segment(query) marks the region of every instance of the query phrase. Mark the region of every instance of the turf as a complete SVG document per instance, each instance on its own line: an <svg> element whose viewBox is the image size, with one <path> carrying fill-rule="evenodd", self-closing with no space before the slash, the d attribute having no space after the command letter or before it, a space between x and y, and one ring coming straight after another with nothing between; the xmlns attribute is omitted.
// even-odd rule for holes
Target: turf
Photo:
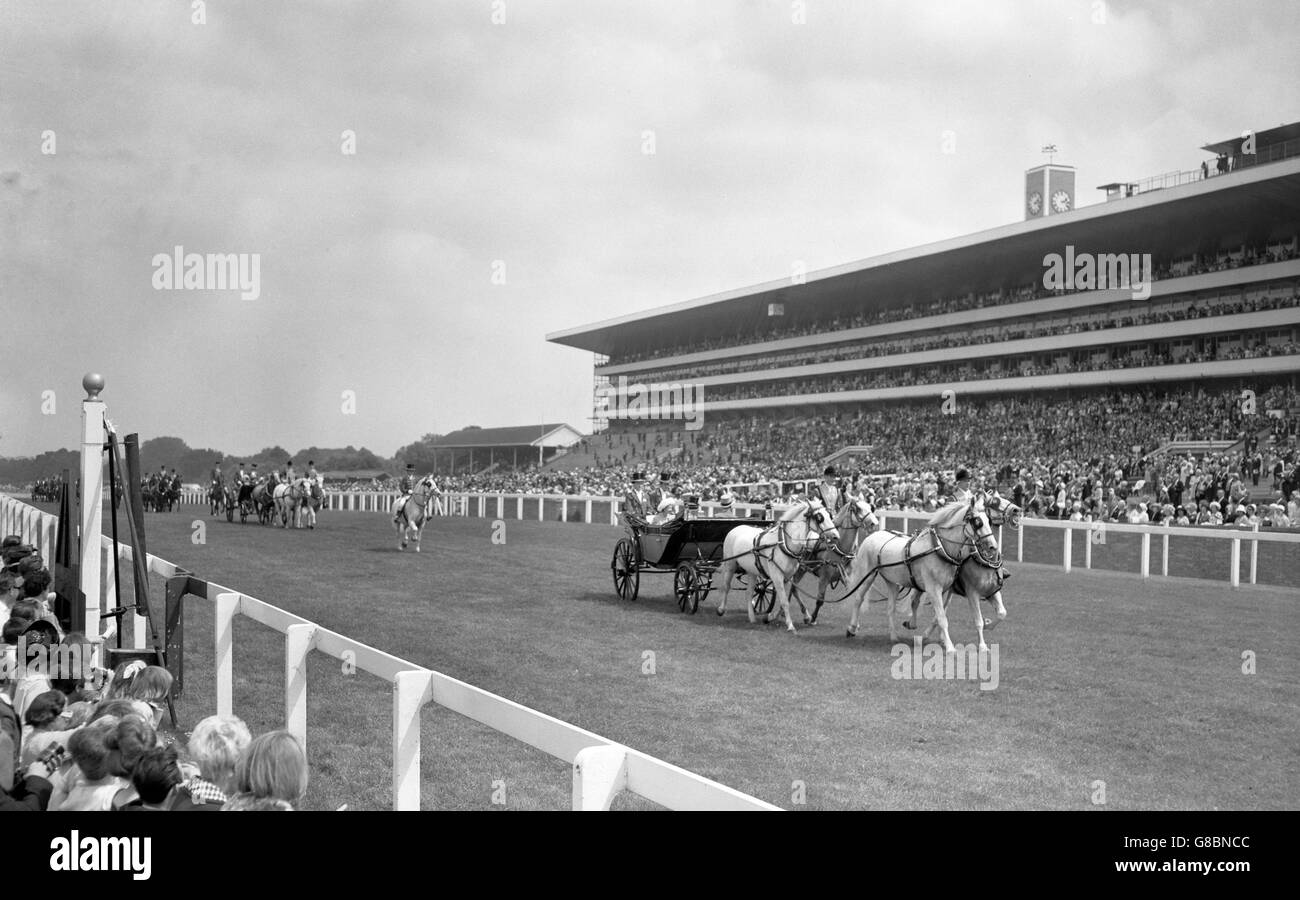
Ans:
<svg viewBox="0 0 1300 900"><path fill-rule="evenodd" d="M509 519L505 545L493 544L490 519L439 519L425 531L422 555L398 552L386 517L376 513L325 512L316 531L298 532L208 518L205 509L187 508L146 517L150 552L416 663L449 674L784 807L794 809L1255 809L1300 807L1300 750L1297 591L1285 587L1241 587L1187 578L1136 578L1136 550L1118 542L1094 550L1094 571L1059 571L1060 537L1028 549L1006 589L1009 619L987 635L998 651L998 687L983 691L975 680L897 680L882 609L873 606L857 639L845 639L846 607L828 606L819 626L795 634L747 622L743 597L734 593L726 618L715 616L716 592L694 616L677 611L669 576L643 576L640 600L629 604L614 597L608 565L618 528ZM309 671L310 808L390 808L392 689L376 678L341 673L339 661L312 653ZM423 718L422 804L433 809L564 809L571 801L568 765L435 706ZM257 732L283 722L283 644L281 636L243 618L236 623L235 710ZM206 600L186 602L184 691L177 712L184 730L213 710L211 611ZM1171 572L1226 576L1228 561L1174 539ZM1294 554L1260 559L1261 582L1295 585L1300 562ZM954 641L974 639L967 606L952 608ZM205 543L192 541L194 520L206 522ZM615 808L650 806L625 794ZM1243 653L1253 655L1256 674L1243 674Z"/></svg>

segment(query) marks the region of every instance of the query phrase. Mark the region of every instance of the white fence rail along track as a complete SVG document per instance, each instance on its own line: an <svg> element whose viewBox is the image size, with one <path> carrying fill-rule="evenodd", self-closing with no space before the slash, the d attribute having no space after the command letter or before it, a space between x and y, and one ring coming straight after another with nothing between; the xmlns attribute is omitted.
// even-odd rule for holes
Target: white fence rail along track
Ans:
<svg viewBox="0 0 1300 900"><path fill-rule="evenodd" d="M488 518L578 521L588 524L617 525L621 497L498 493L444 493L435 503L435 515ZM1240 587L1243 543L1247 545L1249 568L1245 581L1250 584L1257 584L1259 547L1264 543L1291 544L1300 555L1300 530L1264 531L1206 527L1189 527L1103 523L1105 536L1136 535L1141 540L1136 574L1146 579L1152 575L1152 540L1160 539L1159 575L1169 575L1171 539L1194 538L1228 542L1223 560L1225 580L1233 587ZM1057 530L1061 532L1061 554L1051 564L1060 565L1066 574L1078 567L1075 561L1074 533L1083 532L1083 569L1093 569L1093 547L1105 541L1096 540L1099 523L1022 517L1020 530L1013 535L1016 562L1025 562L1025 530ZM325 509L391 513L395 494L379 492L326 492ZM876 510L882 527L907 532L922 525L929 518L927 513L892 510ZM715 503L702 503L700 516L748 514L761 518L764 506L737 502L725 511ZM183 502L206 504L205 494L187 491ZM1003 540L1002 527L997 536L1008 561L1011 557ZM773 509L778 513L787 508L778 504Z"/></svg>
<svg viewBox="0 0 1300 900"><path fill-rule="evenodd" d="M572 765L572 809L607 810L618 793L626 790L673 810L780 810L773 805L441 673L426 669L354 640L280 608L210 581L206 592L214 613L216 714L233 713L233 619L243 615L285 635L285 727L307 748L307 654L314 650L351 664L393 685L392 792L394 810L414 810L420 807L421 710L430 702L461 714ZM55 543L57 517L0 493L0 528L3 534L17 534L51 560ZM178 566L149 553L148 571L164 579L182 572ZM114 561L110 537L101 537L106 581L111 586ZM136 616L131 642L124 633L124 644L137 648L145 646L145 622ZM185 502L207 503L202 493L186 492ZM131 548L121 544L119 557L131 561ZM103 639L114 635L114 622L109 618Z"/></svg>

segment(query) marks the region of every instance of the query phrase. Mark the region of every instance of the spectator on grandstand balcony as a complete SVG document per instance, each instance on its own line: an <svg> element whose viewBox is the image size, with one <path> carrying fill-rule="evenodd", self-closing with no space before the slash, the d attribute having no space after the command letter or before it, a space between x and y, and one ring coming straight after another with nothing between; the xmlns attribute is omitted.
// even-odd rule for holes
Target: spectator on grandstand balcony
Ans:
<svg viewBox="0 0 1300 900"><path fill-rule="evenodd" d="M304 754L298 741L288 731L274 731L259 736L252 741L240 758L235 775L235 792L222 808L227 811L269 807L292 811L304 796L308 785L308 770Z"/></svg>
<svg viewBox="0 0 1300 900"><path fill-rule="evenodd" d="M235 772L241 756L252 742L248 727L239 718L232 716L209 716L198 723L188 743L189 756L196 768L191 768L185 780L174 788L167 802L167 809L186 811L218 811L235 789Z"/></svg>

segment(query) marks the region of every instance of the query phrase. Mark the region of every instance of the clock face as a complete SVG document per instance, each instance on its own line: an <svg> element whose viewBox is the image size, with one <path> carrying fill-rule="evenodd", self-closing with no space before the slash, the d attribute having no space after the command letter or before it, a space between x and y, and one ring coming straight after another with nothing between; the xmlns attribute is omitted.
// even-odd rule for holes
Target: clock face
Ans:
<svg viewBox="0 0 1300 900"><path fill-rule="evenodd" d="M1053 209L1057 212L1063 212L1069 210L1070 206L1070 198L1067 192L1061 190L1054 193L1052 197L1052 201Z"/></svg>
<svg viewBox="0 0 1300 900"><path fill-rule="evenodd" d="M1028 207L1030 212L1036 215L1042 210L1042 196L1037 192L1033 192L1028 199Z"/></svg>

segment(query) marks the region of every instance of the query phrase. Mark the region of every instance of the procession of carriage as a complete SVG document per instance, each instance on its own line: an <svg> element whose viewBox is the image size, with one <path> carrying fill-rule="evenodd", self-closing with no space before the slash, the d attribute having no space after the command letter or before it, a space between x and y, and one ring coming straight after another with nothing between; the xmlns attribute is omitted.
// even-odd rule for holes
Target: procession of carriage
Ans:
<svg viewBox="0 0 1300 900"><path fill-rule="evenodd" d="M224 514L228 522L233 522L237 514L242 525L254 516L261 525L279 524L283 527L315 529L316 516L324 501L324 494L318 479L300 477L286 483L215 481L209 486L207 497L211 516L219 516Z"/></svg>
<svg viewBox="0 0 1300 900"><path fill-rule="evenodd" d="M749 621L783 616L788 630L796 631L790 601L799 605L804 625L815 625L823 604L850 601L851 620L845 632L850 638L858 632L860 612L869 599L886 601L891 643L900 640L898 626L917 628L920 605L928 599L935 615L926 637L938 630L946 651L953 651L946 611L953 594L967 597L981 652L987 649L983 631L994 627L1007 616L1000 591L1009 573L1003 564L995 528L1019 528L1021 511L1003 498L974 491L935 510L923 527L911 534L884 530L866 499L849 497L832 513L815 494L795 501L774 521L744 516L701 516L698 498L689 497L670 516L644 516L631 511L619 513L626 534L616 542L610 565L616 595L627 602L638 599L642 574L673 574L673 593L680 611L694 614L715 589L723 592L716 613L723 615L734 583L747 592ZM996 618L984 616L982 602L992 603ZM839 598L827 600L828 590L839 593Z"/></svg>

